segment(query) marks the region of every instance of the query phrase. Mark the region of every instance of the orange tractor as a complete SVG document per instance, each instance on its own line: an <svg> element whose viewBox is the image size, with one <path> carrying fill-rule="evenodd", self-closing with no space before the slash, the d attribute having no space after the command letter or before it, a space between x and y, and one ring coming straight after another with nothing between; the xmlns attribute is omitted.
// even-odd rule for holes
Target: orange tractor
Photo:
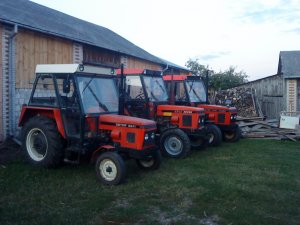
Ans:
<svg viewBox="0 0 300 225"><path fill-rule="evenodd" d="M147 70L141 69L122 69L117 71L121 91L122 91L124 114L140 118L151 119L157 123L157 133L159 146L163 154L163 155L175 158L181 158L187 156L190 151L191 147L199 148L205 145L207 141L207 130L204 124L205 115L203 109L197 107L168 105L168 93L166 88L160 71Z"/></svg>
<svg viewBox="0 0 300 225"><path fill-rule="evenodd" d="M219 131L215 131L222 134L224 141L230 142L234 142L239 140L241 136L241 130L236 122L237 116L237 110L235 107L231 107L216 105L212 105L208 104L208 95L207 90L203 82L199 76L173 75L164 75L163 78L165 82L171 97L171 102L175 102L176 105L181 105L197 107L205 109L206 121L207 124L212 124L216 125L219 129Z"/></svg>
<svg viewBox="0 0 300 225"><path fill-rule="evenodd" d="M126 172L124 159L129 158L135 159L139 167L150 170L159 168L161 161L161 156L155 144L156 125L153 121L121 115L117 115L119 98L118 92L115 80L115 73L114 69L86 66L75 64L63 64L59 65L36 65L36 77L28 105L23 105L19 122L21 127L22 145L29 161L33 164L48 167L56 167L64 161L79 162L82 155L89 155L95 164L95 168L98 179L105 184L118 184L124 181Z"/></svg>

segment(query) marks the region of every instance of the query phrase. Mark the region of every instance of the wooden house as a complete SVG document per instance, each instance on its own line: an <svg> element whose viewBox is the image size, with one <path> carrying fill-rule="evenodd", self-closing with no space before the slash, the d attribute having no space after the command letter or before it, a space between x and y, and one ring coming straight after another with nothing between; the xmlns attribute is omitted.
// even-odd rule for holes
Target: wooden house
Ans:
<svg viewBox="0 0 300 225"><path fill-rule="evenodd" d="M268 118L279 118L282 111L293 112L300 111L300 51L281 51L279 55L278 69L277 74L253 81L244 84L238 87L253 88L264 115Z"/></svg>
<svg viewBox="0 0 300 225"><path fill-rule="evenodd" d="M0 0L0 47L1 51L0 56L0 141L10 136L16 136L18 132L17 126L21 105L27 103L34 78L35 68L37 64L56 64L79 63L95 65L107 66L119 68L122 62L125 67L138 68L143 68L157 70L172 70L177 73L181 73L185 74L189 72L186 68L178 66L151 54L112 31L104 27L87 22L60 12L26 0Z"/></svg>

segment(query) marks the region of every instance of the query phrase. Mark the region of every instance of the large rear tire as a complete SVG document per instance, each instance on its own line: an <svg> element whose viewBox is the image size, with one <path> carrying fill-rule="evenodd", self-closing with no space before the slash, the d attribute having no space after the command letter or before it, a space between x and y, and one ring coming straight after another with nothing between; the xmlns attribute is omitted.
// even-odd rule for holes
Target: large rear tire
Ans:
<svg viewBox="0 0 300 225"><path fill-rule="evenodd" d="M209 138L208 139L208 146L219 146L221 144L222 140L222 133L220 129L220 128L213 124L211 124L207 126L207 133Z"/></svg>
<svg viewBox="0 0 300 225"><path fill-rule="evenodd" d="M224 131L223 133L223 137L224 141L229 142L236 142L240 140L241 136L241 130L239 126L233 131Z"/></svg>
<svg viewBox="0 0 300 225"><path fill-rule="evenodd" d="M186 133L185 133L181 130L177 128L173 128L175 129L169 129L165 131L161 134L160 142L159 145L163 155L168 157L175 158L183 158L187 156L190 152L191 148L191 144L189 138Z"/></svg>
<svg viewBox="0 0 300 225"><path fill-rule="evenodd" d="M142 160L136 159L136 162L139 167L140 168L144 170L155 170L159 168L161 163L162 158L161 155L160 151L158 150L159 151L154 151L156 152L152 154L151 158L144 160Z"/></svg>
<svg viewBox="0 0 300 225"><path fill-rule="evenodd" d="M96 161L95 168L97 177L100 182L104 184L110 185L114 185L121 184L125 179L126 173L126 169L124 161L120 155L115 152L106 152L100 154Z"/></svg>
<svg viewBox="0 0 300 225"><path fill-rule="evenodd" d="M63 140L57 129L56 123L52 120L46 117L40 116L36 116L28 120L23 127L22 132L22 148L25 150L28 161L32 164L49 168L50 167L56 167L61 164L64 154L63 150L64 146Z"/></svg>

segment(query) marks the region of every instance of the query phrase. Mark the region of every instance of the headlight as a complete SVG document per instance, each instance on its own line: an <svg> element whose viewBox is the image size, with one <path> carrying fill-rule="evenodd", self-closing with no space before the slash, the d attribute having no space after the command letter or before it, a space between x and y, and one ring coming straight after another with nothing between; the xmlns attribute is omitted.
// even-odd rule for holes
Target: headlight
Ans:
<svg viewBox="0 0 300 225"><path fill-rule="evenodd" d="M199 124L203 124L205 121L204 117L200 117L198 122Z"/></svg>
<svg viewBox="0 0 300 225"><path fill-rule="evenodd" d="M151 135L151 138L154 139L155 137L155 135L154 131Z"/></svg>
<svg viewBox="0 0 300 225"><path fill-rule="evenodd" d="M148 134L145 134L145 140L148 140L149 138Z"/></svg>

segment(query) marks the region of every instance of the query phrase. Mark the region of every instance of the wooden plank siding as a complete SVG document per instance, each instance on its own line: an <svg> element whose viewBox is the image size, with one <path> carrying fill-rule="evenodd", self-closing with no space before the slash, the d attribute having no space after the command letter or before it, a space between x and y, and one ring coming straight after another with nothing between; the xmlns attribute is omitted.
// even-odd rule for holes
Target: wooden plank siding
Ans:
<svg viewBox="0 0 300 225"><path fill-rule="evenodd" d="M34 78L35 68L37 64L57 64L72 63L73 59L73 42L64 39L51 36L31 31L20 29L16 37L16 88L31 88Z"/></svg>
<svg viewBox="0 0 300 225"><path fill-rule="evenodd" d="M2 51L2 31L3 27L1 23L0 24L0 142L4 141L3 140L3 68Z"/></svg>
<svg viewBox="0 0 300 225"><path fill-rule="evenodd" d="M121 57L119 53L115 53L111 51L96 47L87 45L83 45L83 64L88 64L102 66L109 66L117 68L121 67L120 66L120 59Z"/></svg>
<svg viewBox="0 0 300 225"><path fill-rule="evenodd" d="M162 66L158 64L157 64L147 61L132 57L128 56L127 59L127 68L138 68L145 69L156 70L160 71L163 70Z"/></svg>
<svg viewBox="0 0 300 225"><path fill-rule="evenodd" d="M240 86L243 87L248 88L252 88L255 90L256 96L264 114L268 118L279 118L280 114L280 112L286 110L285 97L284 96L285 89L284 84L284 80L281 75L275 75L273 76L272 76L261 79L247 83L243 85Z"/></svg>

